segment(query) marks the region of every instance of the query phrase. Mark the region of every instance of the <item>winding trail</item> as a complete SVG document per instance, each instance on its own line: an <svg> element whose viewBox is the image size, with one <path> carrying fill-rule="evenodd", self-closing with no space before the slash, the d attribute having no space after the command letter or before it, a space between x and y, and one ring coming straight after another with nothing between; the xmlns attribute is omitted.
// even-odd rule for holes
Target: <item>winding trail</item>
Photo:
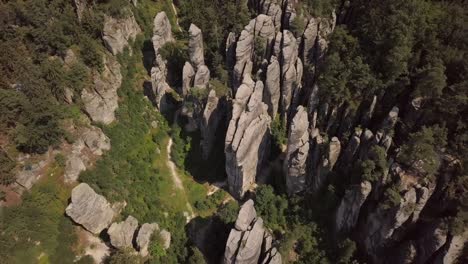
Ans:
<svg viewBox="0 0 468 264"><path fill-rule="evenodd" d="M185 197L187 197L186 193L185 188L181 179L177 172L176 166L174 162L172 161L171 156L171 150L173 142L172 138L169 138L169 140L167 146L167 166L169 167L171 174L175 187L183 192ZM195 217L195 215L192 207L188 201L187 200L186 204L189 214L187 217L187 221L191 220L190 219Z"/></svg>

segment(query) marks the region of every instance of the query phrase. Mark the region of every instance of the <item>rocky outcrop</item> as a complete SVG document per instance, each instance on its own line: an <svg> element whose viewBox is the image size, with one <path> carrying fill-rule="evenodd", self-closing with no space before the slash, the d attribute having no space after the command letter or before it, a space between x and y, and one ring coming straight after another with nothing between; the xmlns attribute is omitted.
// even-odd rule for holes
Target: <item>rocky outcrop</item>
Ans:
<svg viewBox="0 0 468 264"><path fill-rule="evenodd" d="M272 236L265 230L262 218L257 217L253 200L248 200L241 208L234 228L231 231L227 241L224 256L223 263L228 264L232 263L241 264L274 263L281 263L281 255L277 252L276 248L272 247Z"/></svg>
<svg viewBox="0 0 468 264"><path fill-rule="evenodd" d="M216 137L216 132L219 125L223 117L224 113L220 100L216 95L215 90L211 90L209 93L203 114L200 127L201 129L201 138L202 158L206 160L209 156L212 150Z"/></svg>
<svg viewBox="0 0 468 264"><path fill-rule="evenodd" d="M203 40L202 31L196 26L197 25L191 24L188 33L189 31L189 53L191 64L197 69L201 66L205 64L204 59L204 55Z"/></svg>
<svg viewBox="0 0 468 264"><path fill-rule="evenodd" d="M160 235L159 233L161 239L163 248L166 250L170 247L171 241L171 233L168 231L164 229L160 231Z"/></svg>
<svg viewBox="0 0 468 264"><path fill-rule="evenodd" d="M167 94L172 90L166 81L167 73L166 61L164 61L162 57L159 53L156 57L156 61L155 65L151 71L151 80L153 92L155 95L155 102L157 107L161 112L165 112L169 108L169 104Z"/></svg>
<svg viewBox="0 0 468 264"><path fill-rule="evenodd" d="M263 14L259 14L256 18L251 20L248 26L249 27L253 29L254 38L255 37L260 37L268 39L273 38L275 35L275 31L276 31L272 20L271 17Z"/></svg>
<svg viewBox="0 0 468 264"><path fill-rule="evenodd" d="M449 235L445 244L441 251L437 255L433 263L440 264L446 264L457 263L458 258L462 256L463 251L468 245L468 229L466 226L465 229L461 234L453 235Z"/></svg>
<svg viewBox="0 0 468 264"><path fill-rule="evenodd" d="M95 71L93 74L93 79L94 85L92 89L83 89L81 96L86 112L94 122L99 122L105 124L111 124L115 119L115 111L118 106L118 99L117 90L121 85L122 81L122 77L119 64L116 59L110 56L104 56L104 67L101 73Z"/></svg>
<svg viewBox="0 0 468 264"><path fill-rule="evenodd" d="M267 104L268 108L268 112L273 119L275 118L278 111L279 103L281 95L280 84L281 68L276 56L272 56L269 64L267 68L265 87L264 95L262 100Z"/></svg>
<svg viewBox="0 0 468 264"><path fill-rule="evenodd" d="M76 12L77 12L78 20L81 22L83 15L84 11L88 8L89 4L89 1L87 0L74 0Z"/></svg>
<svg viewBox="0 0 468 264"><path fill-rule="evenodd" d="M97 127L92 126L79 129L78 133L80 133L79 137L72 146L72 151L70 155L68 155L67 160L65 166L64 181L67 183L72 183L77 181L80 173L85 170L87 167L91 166L91 161L93 156L100 156L106 151L110 150L111 146L110 143L110 139L103 133L101 129Z"/></svg>
<svg viewBox="0 0 468 264"><path fill-rule="evenodd" d="M104 43L108 50L114 55L122 52L136 37L141 31L141 30L132 12L128 10L130 14L128 17L122 18L117 18L106 16L104 18L103 37Z"/></svg>
<svg viewBox="0 0 468 264"><path fill-rule="evenodd" d="M137 235L136 240L136 244L139 250L140 254L145 258L148 254L148 247L152 236L155 231L159 231L159 225L156 223L148 224L150 223L144 223L140 228Z"/></svg>
<svg viewBox="0 0 468 264"><path fill-rule="evenodd" d="M346 191L344 196L337 210L335 218L335 230L338 232L349 232L356 225L359 215L361 207L367 198L371 191L372 187L371 183L367 181L363 181L360 185L352 186Z"/></svg>
<svg viewBox="0 0 468 264"><path fill-rule="evenodd" d="M255 181L257 173L261 168L266 157L267 147L269 144L269 127L271 119L267 111L267 105L262 102L263 84L260 80L255 84L248 74L244 79L243 83L239 88L234 99L233 104L232 116L229 125L226 136L225 146L226 162L226 170L228 177L228 183L231 194L236 197L242 197Z"/></svg>
<svg viewBox="0 0 468 264"><path fill-rule="evenodd" d="M89 231L95 234L99 234L101 231L109 226L114 216L114 212L106 199L102 196L95 193L94 190L85 183L81 183L72 190L71 198L71 202L66 209L66 214L75 222L81 225Z"/></svg>
<svg viewBox="0 0 468 264"><path fill-rule="evenodd" d="M158 50L166 43L174 40L172 33L172 30L170 22L165 12L163 11L158 13L155 17L154 21L153 34L152 40L154 49L155 50L155 54L158 55Z"/></svg>
<svg viewBox="0 0 468 264"><path fill-rule="evenodd" d="M251 4L254 9L259 13L267 15L270 17L276 29L278 30L281 28L282 22L282 17L283 11L282 4L283 0L253 0L255 1L251 1Z"/></svg>
<svg viewBox="0 0 468 264"><path fill-rule="evenodd" d="M283 117L288 116L290 107L291 106L294 94L298 94L297 90L301 83L302 75L297 73L302 71L301 63L297 64L299 60L298 59L298 47L296 39L292 33L288 30L284 30L283 34L281 54L281 65L282 69L281 76L281 113Z"/></svg>
<svg viewBox="0 0 468 264"><path fill-rule="evenodd" d="M286 175L286 185L288 194L294 194L305 190L306 184L306 174L307 162L309 151L309 134L308 130L309 126L308 115L304 107L299 106L295 115L291 123L291 126L289 132L287 149L284 167Z"/></svg>
<svg viewBox="0 0 468 264"><path fill-rule="evenodd" d="M111 244L116 248L120 249L131 248L133 247L133 240L135 232L138 226L138 220L132 216L128 216L126 220L122 222L116 222L112 224L109 228L107 232L109 235Z"/></svg>

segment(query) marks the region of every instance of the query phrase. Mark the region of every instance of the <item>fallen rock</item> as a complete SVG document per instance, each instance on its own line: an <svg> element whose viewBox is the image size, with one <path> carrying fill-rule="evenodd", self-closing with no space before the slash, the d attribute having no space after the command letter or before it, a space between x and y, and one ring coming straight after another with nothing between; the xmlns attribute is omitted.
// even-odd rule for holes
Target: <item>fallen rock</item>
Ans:
<svg viewBox="0 0 468 264"><path fill-rule="evenodd" d="M132 216L128 216L124 222L116 222L112 224L109 228L107 232L109 235L111 244L115 247L119 249L132 248L133 246L132 242L134 237L135 232L138 226L138 220Z"/></svg>
<svg viewBox="0 0 468 264"><path fill-rule="evenodd" d="M114 212L108 202L103 196L96 194L92 188L86 183L81 183L72 190L71 198L71 202L66 209L66 214L71 217L73 221L81 225L89 231L95 234L99 234L101 231L109 226L114 216Z"/></svg>

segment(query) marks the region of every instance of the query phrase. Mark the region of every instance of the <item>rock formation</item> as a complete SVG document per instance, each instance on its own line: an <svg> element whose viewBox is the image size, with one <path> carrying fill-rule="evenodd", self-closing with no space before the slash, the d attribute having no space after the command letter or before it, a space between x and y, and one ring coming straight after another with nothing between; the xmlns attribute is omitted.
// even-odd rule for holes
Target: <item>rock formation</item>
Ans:
<svg viewBox="0 0 468 264"><path fill-rule="evenodd" d="M81 22L83 14L84 11L88 8L89 2L88 0L74 0L76 12L77 12L78 20Z"/></svg>
<svg viewBox="0 0 468 264"><path fill-rule="evenodd" d="M267 68L266 79L265 86L264 97L263 101L268 105L268 112L273 119L275 118L278 111L279 103L281 94L280 87L280 71L281 73L280 65L276 57L272 55L270 63Z"/></svg>
<svg viewBox="0 0 468 264"><path fill-rule="evenodd" d="M304 107L298 106L297 112L292 121L289 132L287 149L284 167L286 178L287 194L294 194L305 190L306 184L306 170L309 151L309 131L308 133L309 123L307 113Z"/></svg>
<svg viewBox="0 0 468 264"><path fill-rule="evenodd" d="M122 76L120 70L120 65L115 58L108 56L104 56L104 66L102 73L94 72L93 75L93 79L94 85L92 89L83 89L81 96L86 111L92 120L96 122L100 122L104 124L111 124L115 119L115 111L118 106L118 100L117 89L121 86L122 80Z"/></svg>
<svg viewBox="0 0 468 264"><path fill-rule="evenodd" d="M189 91L192 86L193 88L193 82L195 75L195 71L193 67L189 62L185 62L183 69L182 80L182 89L181 94L184 96L186 96Z"/></svg>
<svg viewBox="0 0 468 264"><path fill-rule="evenodd" d="M140 254L145 258L148 254L148 247L152 236L155 231L159 231L159 226L156 222L151 224L145 223L140 228L137 235L136 240L136 244L139 250Z"/></svg>
<svg viewBox="0 0 468 264"><path fill-rule="evenodd" d="M228 238L225 250L223 263L227 264L232 263L240 264L275 263L281 263L281 256L271 244L272 238L270 234L265 230L262 218L257 217L253 200L249 200L242 205L234 228L232 229Z"/></svg>
<svg viewBox="0 0 468 264"><path fill-rule="evenodd" d="M170 22L165 12L163 11L157 14L154 20L153 35L152 39L153 45L155 52L156 55L158 55L158 51L162 46L168 42L173 41L174 39L172 35L172 30Z"/></svg>
<svg viewBox="0 0 468 264"><path fill-rule="evenodd" d="M354 228L358 220L359 214L361 207L367 198L371 191L372 187L370 182L364 180L360 185L352 186L346 191L344 196L337 210L335 218L335 230L338 232L347 232Z"/></svg>
<svg viewBox="0 0 468 264"><path fill-rule="evenodd" d="M203 39L202 32L196 25L192 24L191 23L189 30L189 54L191 63L194 67L196 69L205 64L204 61L204 56Z"/></svg>
<svg viewBox="0 0 468 264"><path fill-rule="evenodd" d="M66 214L73 219L73 221L81 225L89 231L95 234L99 234L101 231L109 226L114 216L114 212L106 199L102 196L95 193L94 190L85 183L81 183L72 190L71 198L71 202L66 209Z"/></svg>
<svg viewBox="0 0 468 264"><path fill-rule="evenodd" d="M195 75L194 83L194 87L198 88L202 88L202 89L206 88L210 79L210 71L207 66L203 65L201 65L198 69Z"/></svg>
<svg viewBox="0 0 468 264"><path fill-rule="evenodd" d="M200 127L201 129L201 139L202 157L206 160L209 156L212 150L216 135L217 129L223 117L224 113L220 100L216 95L215 90L211 90L209 93L206 105L203 114Z"/></svg>
<svg viewBox="0 0 468 264"><path fill-rule="evenodd" d="M242 197L255 181L256 175L263 163L266 156L267 147L269 143L269 127L271 119L267 112L267 105L262 102L263 84L260 80L255 84L248 74L239 88L235 96L231 119L226 136L225 148L226 160L226 171L228 175L229 190L234 197Z"/></svg>
<svg viewBox="0 0 468 264"><path fill-rule="evenodd" d="M129 10L130 14L128 17L122 18L114 18L109 16L105 16L104 18L103 37L104 43L108 50L114 55L116 55L124 50L125 47L128 47L130 42L135 39L138 34L142 32L132 12Z"/></svg>
<svg viewBox="0 0 468 264"><path fill-rule="evenodd" d="M118 223L114 222L109 228L107 232L109 235L111 244L115 247L119 249L132 248L134 244L132 244L135 232L138 226L138 220L132 216L128 216L126 220Z"/></svg>

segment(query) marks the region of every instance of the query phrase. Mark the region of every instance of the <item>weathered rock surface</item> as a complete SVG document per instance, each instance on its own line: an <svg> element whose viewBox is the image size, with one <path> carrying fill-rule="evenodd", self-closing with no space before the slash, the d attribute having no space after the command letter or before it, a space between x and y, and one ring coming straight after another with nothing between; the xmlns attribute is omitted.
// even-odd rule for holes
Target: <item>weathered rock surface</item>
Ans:
<svg viewBox="0 0 468 264"><path fill-rule="evenodd" d="M148 246L150 242L151 237L155 231L159 231L159 225L156 223L148 224L150 223L144 223L140 228L138 232L138 234L136 238L136 244L139 250L140 254L145 258L148 254Z"/></svg>
<svg viewBox="0 0 468 264"><path fill-rule="evenodd" d="M281 94L281 102L280 104L282 108L281 111L283 117L289 114L289 110L292 102L293 96L299 84L301 83L296 66L298 57L298 47L296 39L292 33L287 30L283 30L283 36L281 54L281 63L282 67L281 80L282 85Z"/></svg>
<svg viewBox="0 0 468 264"><path fill-rule="evenodd" d="M210 79L210 71L206 65L200 65L195 75L194 83L194 87L201 88L206 88Z"/></svg>
<svg viewBox="0 0 468 264"><path fill-rule="evenodd" d="M102 196L95 193L94 190L85 183L81 183L72 190L71 198L71 202L66 209L66 214L73 219L73 221L81 225L89 231L95 234L99 234L101 231L109 226L114 216L114 212L106 199Z"/></svg>
<svg viewBox="0 0 468 264"><path fill-rule="evenodd" d="M74 0L76 10L79 22L80 21L81 21L83 14L83 13L88 7L88 0Z"/></svg>
<svg viewBox="0 0 468 264"><path fill-rule="evenodd" d="M286 175L286 185L288 194L294 194L305 190L306 184L306 174L307 160L309 152L309 134L308 130L309 126L308 115L304 107L299 106L295 115L292 121L288 138L288 143L284 167Z"/></svg>
<svg viewBox="0 0 468 264"><path fill-rule="evenodd" d="M254 209L254 204L253 200L250 199L242 205L239 212L238 217L235 223L235 228L240 231L246 231L252 222L257 217L255 207Z"/></svg>
<svg viewBox="0 0 468 264"><path fill-rule="evenodd" d="M167 250L170 246L171 242L171 233L168 231L164 229L163 228L160 232L160 236L162 240L162 242L163 248Z"/></svg>
<svg viewBox="0 0 468 264"><path fill-rule="evenodd" d="M279 103L281 95L280 86L280 79L281 73L280 65L276 57L272 55L270 63L267 68L264 96L263 95L263 100L268 106L268 112L270 116L274 119L278 111Z"/></svg>
<svg viewBox="0 0 468 264"><path fill-rule="evenodd" d="M251 20L248 27L253 28L254 37L260 37L268 39L274 37L275 35L275 29L274 24L270 16L264 15L265 14L261 14L256 17L256 18Z"/></svg>
<svg viewBox="0 0 468 264"><path fill-rule="evenodd" d="M216 95L215 90L211 90L209 93L206 105L203 114L200 127L201 129L201 138L202 158L206 160L209 156L212 150L216 137L216 132L219 125L224 115L220 100Z"/></svg>
<svg viewBox="0 0 468 264"><path fill-rule="evenodd" d="M152 88L155 95L155 102L157 107L161 112L165 112L169 107L168 99L166 94L172 90L166 81L167 73L166 61L163 60L161 55L159 53L156 57L156 61L155 65L151 71L151 78Z"/></svg>
<svg viewBox="0 0 468 264"><path fill-rule="evenodd" d="M156 56L158 54L158 50L166 43L174 40L172 33L172 30L170 22L165 12L163 11L157 14L154 20L153 36L152 39L153 45L155 52Z"/></svg>
<svg viewBox="0 0 468 264"><path fill-rule="evenodd" d="M128 216L126 220L122 222L116 222L112 224L109 228L107 232L109 235L111 244L115 247L119 249L132 248L133 246L132 242L134 237L135 232L138 226L138 220L132 216Z"/></svg>
<svg viewBox="0 0 468 264"><path fill-rule="evenodd" d="M338 208L336 213L335 224L335 228L337 232L347 232L351 230L356 225L361 207L367 198L371 191L372 187L371 183L367 181L363 181L360 185L352 186L346 191L344 196Z"/></svg>
<svg viewBox="0 0 468 264"><path fill-rule="evenodd" d="M226 245L223 263L228 264L233 263L242 264L272 263L271 264L281 263L281 256L276 248L272 247L272 239L271 235L267 233L264 227L262 218L256 216L253 200L249 200L242 205L234 228L230 232Z"/></svg>
<svg viewBox="0 0 468 264"><path fill-rule="evenodd" d="M89 128L85 129L85 131L83 132L81 137L86 145L94 155L102 156L100 155L102 155L104 151L108 151L111 147L110 140L103 132L100 128L92 126Z"/></svg>
<svg viewBox="0 0 468 264"><path fill-rule="evenodd" d="M195 76L195 72L193 67L189 62L185 62L183 69L182 80L182 95L185 96L193 85L193 81Z"/></svg>
<svg viewBox="0 0 468 264"><path fill-rule="evenodd" d="M104 67L102 73L94 72L93 77L94 85L93 89L83 89L81 96L86 111L92 120L96 122L100 122L104 124L111 124L115 119L115 111L118 106L118 100L117 89L121 86L122 80L122 76L120 70L120 65L115 58L108 56L104 56Z"/></svg>
<svg viewBox="0 0 468 264"><path fill-rule="evenodd" d="M235 57L236 57L236 61L234 66L233 77L233 86L235 92L238 88L242 82L245 74L251 74L253 65L252 66L251 56L252 56L254 41L253 30L248 24L242 32L237 42Z"/></svg>
<svg viewBox="0 0 468 264"><path fill-rule="evenodd" d="M236 197L242 197L255 181L256 175L263 163L266 156L267 147L269 143L268 131L271 119L267 112L267 105L262 102L263 86L262 82L258 81L255 85L248 74L236 94L231 118L226 136L225 146L226 160L226 171L228 175L228 183L231 194Z"/></svg>
<svg viewBox="0 0 468 264"><path fill-rule="evenodd" d="M203 39L202 32L196 25L192 24L191 23L189 30L189 52L190 60L195 69L198 69L200 66L205 64L204 60L204 56Z"/></svg>
<svg viewBox="0 0 468 264"><path fill-rule="evenodd" d="M125 47L128 47L130 42L135 39L138 34L142 32L133 14L129 9L130 15L127 17L118 19L113 17L107 16L104 17L103 37L104 43L108 50L114 55L116 55L124 50Z"/></svg>

